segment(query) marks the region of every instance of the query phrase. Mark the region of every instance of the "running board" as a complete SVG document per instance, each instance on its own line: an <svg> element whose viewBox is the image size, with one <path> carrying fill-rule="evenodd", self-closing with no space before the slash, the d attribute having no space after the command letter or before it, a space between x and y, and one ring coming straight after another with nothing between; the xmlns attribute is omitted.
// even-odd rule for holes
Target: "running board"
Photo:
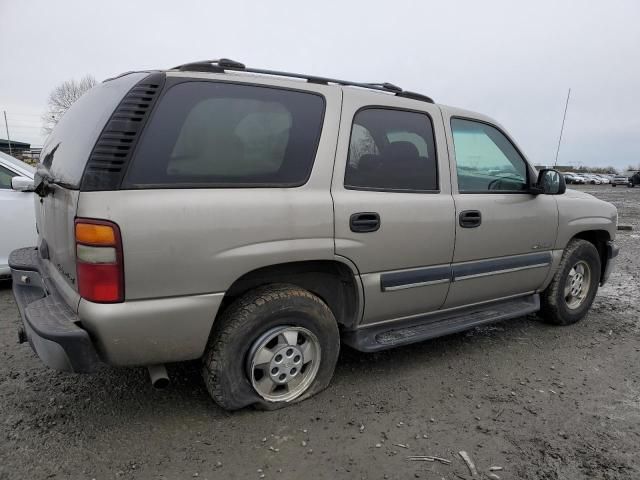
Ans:
<svg viewBox="0 0 640 480"><path fill-rule="evenodd" d="M462 331L485 324L521 317L536 312L540 309L540 299L538 293L533 295L465 308L451 312L436 312L416 318L367 327L363 326L355 330L344 332L343 337L344 343L359 351L368 352L373 352L418 342Z"/></svg>

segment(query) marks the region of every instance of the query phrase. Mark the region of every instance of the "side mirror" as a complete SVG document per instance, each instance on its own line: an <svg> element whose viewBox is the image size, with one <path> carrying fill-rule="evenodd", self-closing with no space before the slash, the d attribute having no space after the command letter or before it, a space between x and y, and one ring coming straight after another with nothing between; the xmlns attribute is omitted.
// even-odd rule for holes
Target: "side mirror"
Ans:
<svg viewBox="0 0 640 480"><path fill-rule="evenodd" d="M543 169L539 171L537 182L531 190L531 193L538 194L555 195L564 194L566 190L566 185L565 180L561 173L556 170L550 169Z"/></svg>
<svg viewBox="0 0 640 480"><path fill-rule="evenodd" d="M16 176L11 179L11 185L12 189L16 191L29 192L34 192L34 182L31 178L27 177L20 176Z"/></svg>

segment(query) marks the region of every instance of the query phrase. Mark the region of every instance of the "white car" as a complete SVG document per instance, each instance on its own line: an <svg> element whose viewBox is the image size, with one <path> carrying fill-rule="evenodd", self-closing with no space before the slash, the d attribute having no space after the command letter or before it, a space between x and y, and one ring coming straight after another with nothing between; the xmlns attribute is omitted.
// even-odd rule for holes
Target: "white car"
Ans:
<svg viewBox="0 0 640 480"><path fill-rule="evenodd" d="M0 151L0 271L0 278L11 276L8 264L8 257L11 251L21 247L36 245L37 237L35 223L34 195L31 191L35 169L31 166Z"/></svg>
<svg viewBox="0 0 640 480"><path fill-rule="evenodd" d="M591 174L583 174L588 184L597 185L598 185L602 184L602 180L596 176Z"/></svg>

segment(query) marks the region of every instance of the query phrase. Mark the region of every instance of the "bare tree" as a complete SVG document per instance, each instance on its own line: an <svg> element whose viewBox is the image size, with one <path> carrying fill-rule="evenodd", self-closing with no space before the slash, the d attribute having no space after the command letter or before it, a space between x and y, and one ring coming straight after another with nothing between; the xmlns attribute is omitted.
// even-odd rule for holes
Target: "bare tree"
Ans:
<svg viewBox="0 0 640 480"><path fill-rule="evenodd" d="M43 125L43 131L48 134L52 131L55 126L72 104L82 96L87 91L97 84L97 80L91 75L87 75L78 81L73 79L65 81L56 87L49 95L47 111L42 117Z"/></svg>

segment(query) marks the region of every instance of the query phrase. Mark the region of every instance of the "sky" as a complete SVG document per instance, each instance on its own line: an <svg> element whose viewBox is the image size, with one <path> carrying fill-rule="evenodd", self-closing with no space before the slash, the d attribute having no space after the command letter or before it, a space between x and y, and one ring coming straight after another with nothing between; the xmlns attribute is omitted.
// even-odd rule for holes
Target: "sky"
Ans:
<svg viewBox="0 0 640 480"><path fill-rule="evenodd" d="M526 1L387 1L213 1L150 1L0 0L0 110L6 110L12 140L42 145L41 119L50 91L60 82L90 74L101 80L128 70L167 68L191 61L227 57L254 67L297 72L367 82L389 82L431 96L436 102L480 112L501 122L534 164L551 165L554 161L568 89L572 90L557 164L620 167L640 164L640 0ZM2 124L0 138L7 137Z"/></svg>

